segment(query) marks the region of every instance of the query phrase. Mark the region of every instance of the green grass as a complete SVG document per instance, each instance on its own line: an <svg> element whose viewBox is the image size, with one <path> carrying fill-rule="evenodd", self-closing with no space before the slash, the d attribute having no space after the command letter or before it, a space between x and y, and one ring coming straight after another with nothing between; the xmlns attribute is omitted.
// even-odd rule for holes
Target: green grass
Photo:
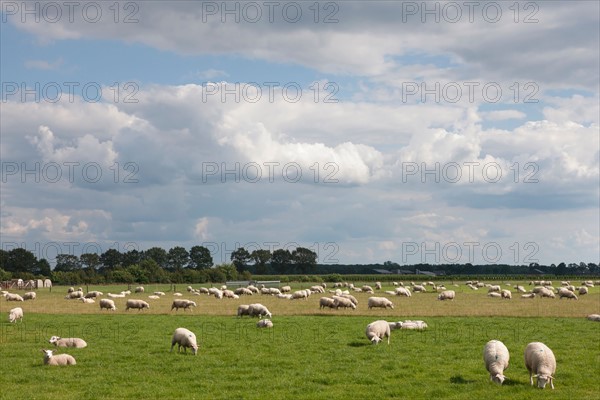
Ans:
<svg viewBox="0 0 600 400"><path fill-rule="evenodd" d="M577 301L541 299L505 301L487 298L484 293L456 287L458 294L455 302L438 302L433 293L416 294L410 299L393 297L395 310L366 310L366 294L358 294L359 306L355 311L318 310L318 294L305 301L288 301L262 296L233 300L184 295L197 301L199 307L192 312L169 312L172 296L152 302L150 310L124 312L124 299L117 299L117 313L100 312L97 305L81 304L63 299L66 288L54 288L52 292L40 291L37 300L18 304L25 309L24 323L9 324L5 314L16 304L0 301L0 399L123 399L225 398L263 399L267 397L313 399L358 398L479 399L490 397L504 399L593 399L600 394L600 324L586 320L583 314L600 313L600 291L597 287ZM542 341L552 348L557 358L556 390L531 388L523 360L523 349L531 341ZM364 334L364 326L376 319L396 320L425 319L430 326L426 332L392 331L391 344L370 345ZM511 362L503 387L491 383L482 361L482 348L489 339L501 339L511 351ZM51 348L47 341L52 335L82 337L89 343L87 349L63 349L78 360L74 367L43 366L41 348ZM256 329L256 320L234 317L237 304L261 301L273 312L274 329ZM199 355L169 353L171 333L180 325L194 331L200 343ZM117 292L126 288L114 287L99 290ZM147 299L147 294L129 296Z"/></svg>

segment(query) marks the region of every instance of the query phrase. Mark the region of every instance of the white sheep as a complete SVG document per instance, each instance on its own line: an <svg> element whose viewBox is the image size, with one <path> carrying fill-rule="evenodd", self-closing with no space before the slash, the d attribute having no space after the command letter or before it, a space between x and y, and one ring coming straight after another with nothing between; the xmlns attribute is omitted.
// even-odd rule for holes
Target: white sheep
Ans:
<svg viewBox="0 0 600 400"><path fill-rule="evenodd" d="M416 293L422 292L426 292L427 291L424 285L413 285L412 291Z"/></svg>
<svg viewBox="0 0 600 400"><path fill-rule="evenodd" d="M150 299L157 300L155 299L160 299L160 296L156 295L149 295L148 298Z"/></svg>
<svg viewBox="0 0 600 400"><path fill-rule="evenodd" d="M174 292L173 295L174 296L179 297L183 296L182 293L178 292Z"/></svg>
<svg viewBox="0 0 600 400"><path fill-rule="evenodd" d="M520 293L526 293L526 289L522 286L520 285L516 285L514 288Z"/></svg>
<svg viewBox="0 0 600 400"><path fill-rule="evenodd" d="M366 336L374 344L378 344L383 338L387 337L388 346L390 342L390 326L387 321L381 320L377 320L367 325L365 332Z"/></svg>
<svg viewBox="0 0 600 400"><path fill-rule="evenodd" d="M18 294L6 293L5 295L6 301L24 301L24 299L19 295Z"/></svg>
<svg viewBox="0 0 600 400"><path fill-rule="evenodd" d="M272 315L270 311L263 305L259 303L249 304L250 309L249 310L249 314L251 317L255 316L260 316L258 317L262 319L263 316L267 316L272 319Z"/></svg>
<svg viewBox="0 0 600 400"><path fill-rule="evenodd" d="M299 290L292 293L292 299L307 299L309 295L310 294L306 293L311 291L303 290Z"/></svg>
<svg viewBox="0 0 600 400"><path fill-rule="evenodd" d="M87 347L87 343L83 339L79 338L62 338L58 336L53 336L49 339L49 343L53 344L57 347L66 347L83 348Z"/></svg>
<svg viewBox="0 0 600 400"><path fill-rule="evenodd" d="M288 300L292 299L292 294L286 294L282 293L275 296L276 297L282 299L288 299Z"/></svg>
<svg viewBox="0 0 600 400"><path fill-rule="evenodd" d="M171 312L174 308L177 312L179 308L183 308L185 313L185 310L190 309L190 307L197 307L196 303L194 301L183 299L175 299L177 300L173 300L172 305Z"/></svg>
<svg viewBox="0 0 600 400"><path fill-rule="evenodd" d="M92 298L87 298L83 297L85 298L79 298L80 301L86 304L90 304L95 303L95 300Z"/></svg>
<svg viewBox="0 0 600 400"><path fill-rule="evenodd" d="M411 297L412 295L409 289L405 287L397 287L395 290L396 295L400 296Z"/></svg>
<svg viewBox="0 0 600 400"><path fill-rule="evenodd" d="M161 296L165 296L165 293L160 291L156 291L152 294L154 295Z"/></svg>
<svg viewBox="0 0 600 400"><path fill-rule="evenodd" d="M534 293L527 293L529 294L524 294L520 296L523 298L527 298L531 299L535 298L536 294Z"/></svg>
<svg viewBox="0 0 600 400"><path fill-rule="evenodd" d="M488 287L488 293L495 292L496 292L500 293L501 289L502 288L498 285L492 285Z"/></svg>
<svg viewBox="0 0 600 400"><path fill-rule="evenodd" d="M341 307L344 308L351 308L354 310L356 309L356 305L350 298L339 296L332 296L332 298L336 301L337 305L336 309Z"/></svg>
<svg viewBox="0 0 600 400"><path fill-rule="evenodd" d="M44 354L44 364L47 365L55 366L72 365L76 365L76 361L74 357L68 354L61 354L53 355L53 350L49 350L41 349Z"/></svg>
<svg viewBox="0 0 600 400"><path fill-rule="evenodd" d="M551 298L555 298L555 294L550 290L544 287L539 293L542 298L545 297Z"/></svg>
<svg viewBox="0 0 600 400"><path fill-rule="evenodd" d="M253 295L253 293L250 289L242 287L237 289L233 292L237 295Z"/></svg>
<svg viewBox="0 0 600 400"><path fill-rule="evenodd" d="M70 287L67 289L67 293L71 293L75 291L74 287Z"/></svg>
<svg viewBox="0 0 600 400"><path fill-rule="evenodd" d="M506 346L501 341L495 340L491 340L484 346L483 353L483 357L486 368L490 375L490 379L496 383L501 384L505 381L504 371L509 367L509 352Z"/></svg>
<svg viewBox="0 0 600 400"><path fill-rule="evenodd" d="M503 289L502 288L500 295L501 293L501 298L506 299L512 299L512 295L510 291L511 290Z"/></svg>
<svg viewBox="0 0 600 400"><path fill-rule="evenodd" d="M370 294L374 293L374 292L371 286L367 285L363 285L362 288L361 288L363 292L372 293Z"/></svg>
<svg viewBox="0 0 600 400"><path fill-rule="evenodd" d="M588 288L586 287L580 287L578 291L579 293L579 295L583 295L588 294Z"/></svg>
<svg viewBox="0 0 600 400"><path fill-rule="evenodd" d="M223 297L228 298L239 298L239 296L232 291L228 289L222 291L223 295Z"/></svg>
<svg viewBox="0 0 600 400"><path fill-rule="evenodd" d="M388 299L384 297L369 297L368 300L368 308L370 309L375 307L378 308L389 308L394 309L393 303Z"/></svg>
<svg viewBox="0 0 600 400"><path fill-rule="evenodd" d="M338 305L337 301L333 298L325 297L321 297L319 301L319 307L320 309L327 308L333 308L337 309Z"/></svg>
<svg viewBox="0 0 600 400"><path fill-rule="evenodd" d="M280 290L282 293L286 293L291 292L291 286L287 285L282 287L281 288Z"/></svg>
<svg viewBox="0 0 600 400"><path fill-rule="evenodd" d="M116 309L116 307L114 301L110 299L100 299L100 301L99 305L101 310L103 309L107 309L113 311L117 310Z"/></svg>
<svg viewBox="0 0 600 400"><path fill-rule="evenodd" d="M109 296L107 297L116 298L125 298L126 296L126 295L122 293L120 294L114 294L109 292L107 295Z"/></svg>
<svg viewBox="0 0 600 400"><path fill-rule="evenodd" d="M259 328L272 328L273 326L273 324L271 320L267 319L263 319L263 320L258 321L256 325Z"/></svg>
<svg viewBox="0 0 600 400"><path fill-rule="evenodd" d="M591 321L595 321L600 322L600 314L591 314L587 316L587 319Z"/></svg>
<svg viewBox="0 0 600 400"><path fill-rule="evenodd" d="M438 300L454 300L455 296L455 291L453 290L445 290L438 295Z"/></svg>
<svg viewBox="0 0 600 400"><path fill-rule="evenodd" d="M382 285L381 282L376 282L375 284L375 288L376 290L380 290L382 289Z"/></svg>
<svg viewBox="0 0 600 400"><path fill-rule="evenodd" d="M243 305L239 305L237 311L237 317L241 317L240 318L244 315L248 315L251 316L250 311L250 305L249 305L241 304Z"/></svg>
<svg viewBox="0 0 600 400"><path fill-rule="evenodd" d="M397 321L399 322L390 322L388 323L390 327L391 330L401 329L403 322L401 321Z"/></svg>
<svg viewBox="0 0 600 400"><path fill-rule="evenodd" d="M86 298L95 298L103 295L103 293L98 291L91 291L84 296Z"/></svg>
<svg viewBox="0 0 600 400"><path fill-rule="evenodd" d="M223 297L223 292L216 288L212 287L208 289L208 294L210 295L214 295L214 297L218 299L222 299Z"/></svg>
<svg viewBox="0 0 600 400"><path fill-rule="evenodd" d="M127 291L122 291L119 293L126 296L131 294L131 291L129 290L125 290Z"/></svg>
<svg viewBox="0 0 600 400"><path fill-rule="evenodd" d="M552 389L554 389L553 381L556 368L556 359L551 349L541 342L532 342L527 345L524 352L525 364L530 376L530 383L533 387L533 377L537 377L537 384L538 388L545 388L546 384L549 382Z"/></svg>
<svg viewBox="0 0 600 400"><path fill-rule="evenodd" d="M486 295L489 297L496 298L501 298L501 294L497 292L490 292Z"/></svg>
<svg viewBox="0 0 600 400"><path fill-rule="evenodd" d="M140 311L145 308L148 309L150 308L150 305L145 301L137 299L128 299L126 303L126 310L127 312L130 308L134 309L138 309L138 311Z"/></svg>
<svg viewBox="0 0 600 400"><path fill-rule="evenodd" d="M428 326L424 321L419 320L415 321L407 320L403 322L402 321L400 329L407 330L423 330L429 327Z"/></svg>
<svg viewBox="0 0 600 400"><path fill-rule="evenodd" d="M135 293L144 293L145 290L143 286L138 286L140 287L136 287L134 290Z"/></svg>
<svg viewBox="0 0 600 400"><path fill-rule="evenodd" d="M578 297L573 292L561 287L558 292L559 295L559 299L562 299L564 297L571 299L578 300Z"/></svg>
<svg viewBox="0 0 600 400"><path fill-rule="evenodd" d="M184 353L187 353L187 348L191 348L194 355L197 355L198 347L196 337L194 333L189 330L185 328L177 328L174 333L172 337L172 342L170 351L172 352L176 343L178 346L178 352L180 352L181 348L184 347Z"/></svg>
<svg viewBox="0 0 600 400"><path fill-rule="evenodd" d="M15 308L14 308L9 311L9 316L8 318L10 323L16 322L17 319L21 321L22 323L23 315L23 310L21 307L17 307Z"/></svg>
<svg viewBox="0 0 600 400"><path fill-rule="evenodd" d="M33 292L28 292L24 293L23 298L25 300L35 300L36 298L36 292L31 291Z"/></svg>

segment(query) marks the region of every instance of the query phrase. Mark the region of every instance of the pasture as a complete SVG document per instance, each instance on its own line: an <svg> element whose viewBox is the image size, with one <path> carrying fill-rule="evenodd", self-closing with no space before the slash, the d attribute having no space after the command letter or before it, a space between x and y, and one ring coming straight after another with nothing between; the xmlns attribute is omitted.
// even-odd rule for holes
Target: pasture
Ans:
<svg viewBox="0 0 600 400"><path fill-rule="evenodd" d="M319 297L329 295L315 293L306 300L286 300L264 295L243 296L239 299L217 299L205 295L193 296L185 291L185 285L176 286L185 298L193 300L199 305L191 311L170 311L173 296L168 285L145 285L146 294L130 294L128 298L144 299L152 305L148 311L125 310L125 299L116 298L117 312L100 311L98 304L84 304L75 300L65 300L66 287L39 290L37 300L16 303L0 300L0 398L60 399L173 398L230 398L261 399L267 396L313 399L358 398L479 399L489 397L509 399L536 399L595 398L600 392L600 323L585 320L586 315L600 312L600 288L595 287L577 301L564 299L522 299L513 289L513 300L489 298L486 290L473 291L461 283L457 288L446 282L446 287L457 292L455 301L437 301L437 295L431 291L407 298L388 295L376 290L376 296L390 297L396 308L367 310L367 293L355 293L360 305L356 310L318 310ZM557 358L556 390L540 390L529 385L529 377L523 362L523 349L531 341L542 341L552 348ZM503 387L490 382L481 355L484 344L491 339L503 340L512 355ZM427 331L392 330L391 344L371 345L364 335L365 325L377 319L392 321L421 318L429 324ZM83 349L59 349L55 353L69 353L77 359L77 365L69 367L43 366L41 348L53 348L47 341L53 335L84 338L89 346ZM197 355L169 353L172 332L178 327L185 327L196 333L200 347ZM256 329L256 319L235 317L237 306L256 302L266 305L273 314L274 329ZM24 308L24 321L11 324L7 321L8 310L17 306ZM119 286L89 287L89 290L117 293L128 288ZM148 295L157 289L167 293L159 300L148 300ZM305 283L292 285L293 290L311 286Z"/></svg>

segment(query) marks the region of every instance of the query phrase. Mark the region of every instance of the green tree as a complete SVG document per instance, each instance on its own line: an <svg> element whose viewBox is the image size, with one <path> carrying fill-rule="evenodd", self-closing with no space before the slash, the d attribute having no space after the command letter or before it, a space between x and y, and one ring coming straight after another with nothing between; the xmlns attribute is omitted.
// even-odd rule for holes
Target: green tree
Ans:
<svg viewBox="0 0 600 400"><path fill-rule="evenodd" d="M3 269L9 272L15 273L32 272L34 271L37 263L37 259L33 253L25 249L21 248L14 248L5 255L6 259Z"/></svg>
<svg viewBox="0 0 600 400"><path fill-rule="evenodd" d="M168 255L166 251L162 248L158 247L152 247L144 252L144 259L151 259L155 261L161 268L168 268Z"/></svg>
<svg viewBox="0 0 600 400"><path fill-rule="evenodd" d="M79 259L77 256L69 254L58 254L56 257L56 265L54 270L58 272L71 272L79 270L81 266Z"/></svg>
<svg viewBox="0 0 600 400"><path fill-rule="evenodd" d="M165 283L169 281L169 276L167 272L162 268L160 266L153 258L148 258L143 260L139 263L139 267L144 270L148 278L149 282Z"/></svg>
<svg viewBox="0 0 600 400"><path fill-rule="evenodd" d="M299 269L301 273L310 273L315 271L316 267L317 254L313 251L309 249L301 247L298 247L291 253L292 255L293 262Z"/></svg>
<svg viewBox="0 0 600 400"><path fill-rule="evenodd" d="M98 254L94 253L83 253L85 254L81 254L79 258L81 265L84 269L91 269L95 270L99 268L101 265L100 257Z"/></svg>
<svg viewBox="0 0 600 400"><path fill-rule="evenodd" d="M130 250L123 254L122 259L122 265L126 267L131 265L138 264L143 258L143 253L135 249L131 250Z"/></svg>
<svg viewBox="0 0 600 400"><path fill-rule="evenodd" d="M183 267L187 265L189 261L189 254L186 249L180 246L177 246L170 249L168 253L168 262L169 268L173 271L180 271Z"/></svg>
<svg viewBox="0 0 600 400"><path fill-rule="evenodd" d="M255 264L256 269L256 273L260 275L263 274L263 275L267 273L267 264L271 259L271 254L269 250L259 249L261 250L255 250L251 253L251 257Z"/></svg>
<svg viewBox="0 0 600 400"><path fill-rule="evenodd" d="M191 268L198 269L202 269L211 268L213 264L213 258L210 253L209 249L203 246L194 246L190 249L189 258L190 259L189 266Z"/></svg>
<svg viewBox="0 0 600 400"><path fill-rule="evenodd" d="M51 275L51 267L47 260L46 259L42 259L37 262L33 272L36 275L41 275L45 277L50 277Z"/></svg>
<svg viewBox="0 0 600 400"><path fill-rule="evenodd" d="M242 273L251 259L251 255L247 250L241 247L236 250L232 252L231 257L233 264L239 273Z"/></svg>
<svg viewBox="0 0 600 400"><path fill-rule="evenodd" d="M271 259L271 265L275 272L281 274L289 273L292 263L292 255L289 250L285 249L278 249L273 252Z"/></svg>
<svg viewBox="0 0 600 400"><path fill-rule="evenodd" d="M102 264L104 269L110 270L121 266L122 260L122 254L118 250L114 249L109 249L100 256L100 260Z"/></svg>

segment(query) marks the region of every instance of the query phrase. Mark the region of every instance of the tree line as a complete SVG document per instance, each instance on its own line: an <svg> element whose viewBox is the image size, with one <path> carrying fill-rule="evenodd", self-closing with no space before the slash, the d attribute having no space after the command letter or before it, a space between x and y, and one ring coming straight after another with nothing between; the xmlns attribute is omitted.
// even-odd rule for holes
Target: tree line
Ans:
<svg viewBox="0 0 600 400"><path fill-rule="evenodd" d="M38 259L32 252L22 248L0 251L0 281L16 278L24 279L49 278L56 284L149 283L190 283L223 282L229 280L250 280L253 275L372 274L382 272L397 274L413 274L433 272L437 275L557 275L600 275L600 266L594 263L565 263L542 265L535 263L523 265L488 264L484 265L462 264L425 264L403 265L390 261L379 264L317 264L317 254L310 249L299 247L291 251L287 249L249 251L242 247L232 252L228 263L215 264L209 249L203 246L194 246L189 249L178 246L166 250L157 246L143 251L133 250L122 252L115 249L110 249L101 254L87 253L78 256L70 254L57 254L54 269L46 259Z"/></svg>

